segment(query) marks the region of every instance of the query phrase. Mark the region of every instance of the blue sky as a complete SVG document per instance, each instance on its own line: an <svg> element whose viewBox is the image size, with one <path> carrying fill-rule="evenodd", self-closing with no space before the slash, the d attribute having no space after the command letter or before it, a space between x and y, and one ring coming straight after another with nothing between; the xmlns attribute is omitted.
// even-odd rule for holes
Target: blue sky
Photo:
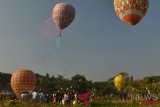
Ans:
<svg viewBox="0 0 160 107"><path fill-rule="evenodd" d="M28 68L39 74L44 74L48 73L51 75L55 75L60 74L67 78L69 78L76 74L83 74L87 79L95 81L104 81L116 75L120 72L127 72L135 78L141 78L145 76L151 76L160 75L160 27L160 21L159 23L160 15L159 13L160 7L159 8L160 0L150 0L149 8L144 18L135 26L130 26L125 24L119 19L115 13L113 5L113 0L0 0L0 72L13 73L16 69L23 68ZM76 17L72 24L62 31L63 46L60 48L56 48L55 43L58 34L56 28L51 19L52 9L55 4L63 1L72 4L76 10Z"/></svg>

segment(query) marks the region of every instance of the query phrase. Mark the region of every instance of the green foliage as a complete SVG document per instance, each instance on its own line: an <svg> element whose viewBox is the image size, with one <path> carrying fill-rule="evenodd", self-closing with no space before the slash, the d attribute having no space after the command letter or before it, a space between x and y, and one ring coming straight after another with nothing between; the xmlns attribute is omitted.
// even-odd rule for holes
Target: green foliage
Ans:
<svg viewBox="0 0 160 107"><path fill-rule="evenodd" d="M16 101L12 100L6 100L8 99L4 100L2 104L1 105L1 106L6 107L20 107L20 103L19 105Z"/></svg>
<svg viewBox="0 0 160 107"><path fill-rule="evenodd" d="M87 80L86 79L84 76L78 74L72 77L71 80L65 78L61 75L57 75L57 77L53 76L49 76L49 74L47 74L44 76L37 74L36 73L37 81L36 89L40 91L47 92L55 93L58 92L66 93L67 92L75 92L79 94L84 93L82 92L88 91L85 89L89 89L87 90L91 89L91 86L89 81Z"/></svg>
<svg viewBox="0 0 160 107"><path fill-rule="evenodd" d="M93 102L90 104L85 104L83 103L72 106L74 107L138 107L140 106L136 103L122 102L114 102L106 100L102 102ZM38 103L35 104L31 102L22 102L10 100L7 100L0 102L0 107L52 107L57 106L51 103L42 103L44 104ZM58 107L71 107L69 106L65 105L67 106L62 105L58 105ZM144 107L146 107L145 105Z"/></svg>
<svg viewBox="0 0 160 107"><path fill-rule="evenodd" d="M67 79L65 78L61 75L53 76L55 75L49 75L48 73L45 75L35 74L36 76L37 81L36 85L36 89L39 91L55 93L59 92L66 93L66 92L73 93L81 94L87 91L90 91L91 93L91 90L95 89L96 91L95 95L98 96L110 96L112 93L112 98L118 97L119 93L115 87L113 83L114 77L112 77L109 79L105 81L99 82L92 82L92 80L87 80L85 76L78 74L77 74L70 78L72 79ZM125 85L125 90L128 92L134 93L143 92L147 92L147 88L148 89L153 93L158 92L160 92L160 82L158 82L157 76L155 82L153 82L155 77L145 77L141 80L134 80L132 76L129 76L127 73L123 72L119 73L123 75L124 75L127 80L126 87ZM0 87L0 91L5 90L3 89L11 90L10 83L11 74L5 73L0 72L0 80L1 82Z"/></svg>
<svg viewBox="0 0 160 107"><path fill-rule="evenodd" d="M10 89L8 90L12 89L10 87L10 82L11 74L7 73L4 73L0 72L0 90L5 89Z"/></svg>

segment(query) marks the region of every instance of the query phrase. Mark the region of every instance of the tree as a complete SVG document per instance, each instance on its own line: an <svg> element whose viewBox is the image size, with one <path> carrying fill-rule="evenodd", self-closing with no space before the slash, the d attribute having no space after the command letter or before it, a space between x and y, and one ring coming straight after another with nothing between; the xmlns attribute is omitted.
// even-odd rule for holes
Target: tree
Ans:
<svg viewBox="0 0 160 107"><path fill-rule="evenodd" d="M86 78L83 76L79 74L77 74L70 79L73 81L86 81Z"/></svg>
<svg viewBox="0 0 160 107"><path fill-rule="evenodd" d="M83 75L77 74L71 78L72 83L73 87L73 88L77 93L81 94L89 90L88 82L89 84L90 82L86 80L86 79Z"/></svg>
<svg viewBox="0 0 160 107"><path fill-rule="evenodd" d="M0 90L5 90L3 89L10 90L11 89L10 82L11 76L12 75L8 73L4 73L0 72Z"/></svg>

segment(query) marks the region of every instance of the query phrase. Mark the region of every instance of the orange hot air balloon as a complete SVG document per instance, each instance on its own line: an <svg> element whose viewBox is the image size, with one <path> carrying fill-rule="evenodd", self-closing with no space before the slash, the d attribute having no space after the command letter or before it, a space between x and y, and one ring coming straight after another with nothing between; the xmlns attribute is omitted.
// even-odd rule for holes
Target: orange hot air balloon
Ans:
<svg viewBox="0 0 160 107"><path fill-rule="evenodd" d="M140 22L140 21L145 15L148 9L149 5L149 4L148 0L114 0L114 6L116 14L117 14L122 21L130 25L135 25Z"/></svg>
<svg viewBox="0 0 160 107"><path fill-rule="evenodd" d="M11 85L12 89L17 97L18 98L20 98L20 96L23 92L27 91L28 92L33 92L34 88L35 90L36 82L36 78L34 74L31 70L25 69L18 69L20 70L16 70L12 75L11 80Z"/></svg>
<svg viewBox="0 0 160 107"><path fill-rule="evenodd" d="M72 5L65 3L57 3L53 8L52 17L55 24L58 28L60 31L60 35L58 36L61 36L61 30L62 30L71 24L75 17L76 10L75 9Z"/></svg>

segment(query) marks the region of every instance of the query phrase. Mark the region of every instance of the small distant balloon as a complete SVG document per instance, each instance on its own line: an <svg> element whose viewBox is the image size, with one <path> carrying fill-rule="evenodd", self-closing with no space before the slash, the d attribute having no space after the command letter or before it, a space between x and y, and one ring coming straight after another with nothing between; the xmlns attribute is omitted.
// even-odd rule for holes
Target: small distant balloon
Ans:
<svg viewBox="0 0 160 107"><path fill-rule="evenodd" d="M145 15L148 9L149 5L149 1L147 0L114 0L114 5L115 11L119 18L125 23L131 25L135 25L140 22L140 21Z"/></svg>
<svg viewBox="0 0 160 107"><path fill-rule="evenodd" d="M76 12L75 8L71 5L67 3L57 3L53 8L52 17L53 21L57 27L59 31L59 37L57 41L56 40L56 45L60 45L62 43L58 43L58 41L61 42L60 40L61 34L61 30L62 30L69 26L73 21L75 17Z"/></svg>

